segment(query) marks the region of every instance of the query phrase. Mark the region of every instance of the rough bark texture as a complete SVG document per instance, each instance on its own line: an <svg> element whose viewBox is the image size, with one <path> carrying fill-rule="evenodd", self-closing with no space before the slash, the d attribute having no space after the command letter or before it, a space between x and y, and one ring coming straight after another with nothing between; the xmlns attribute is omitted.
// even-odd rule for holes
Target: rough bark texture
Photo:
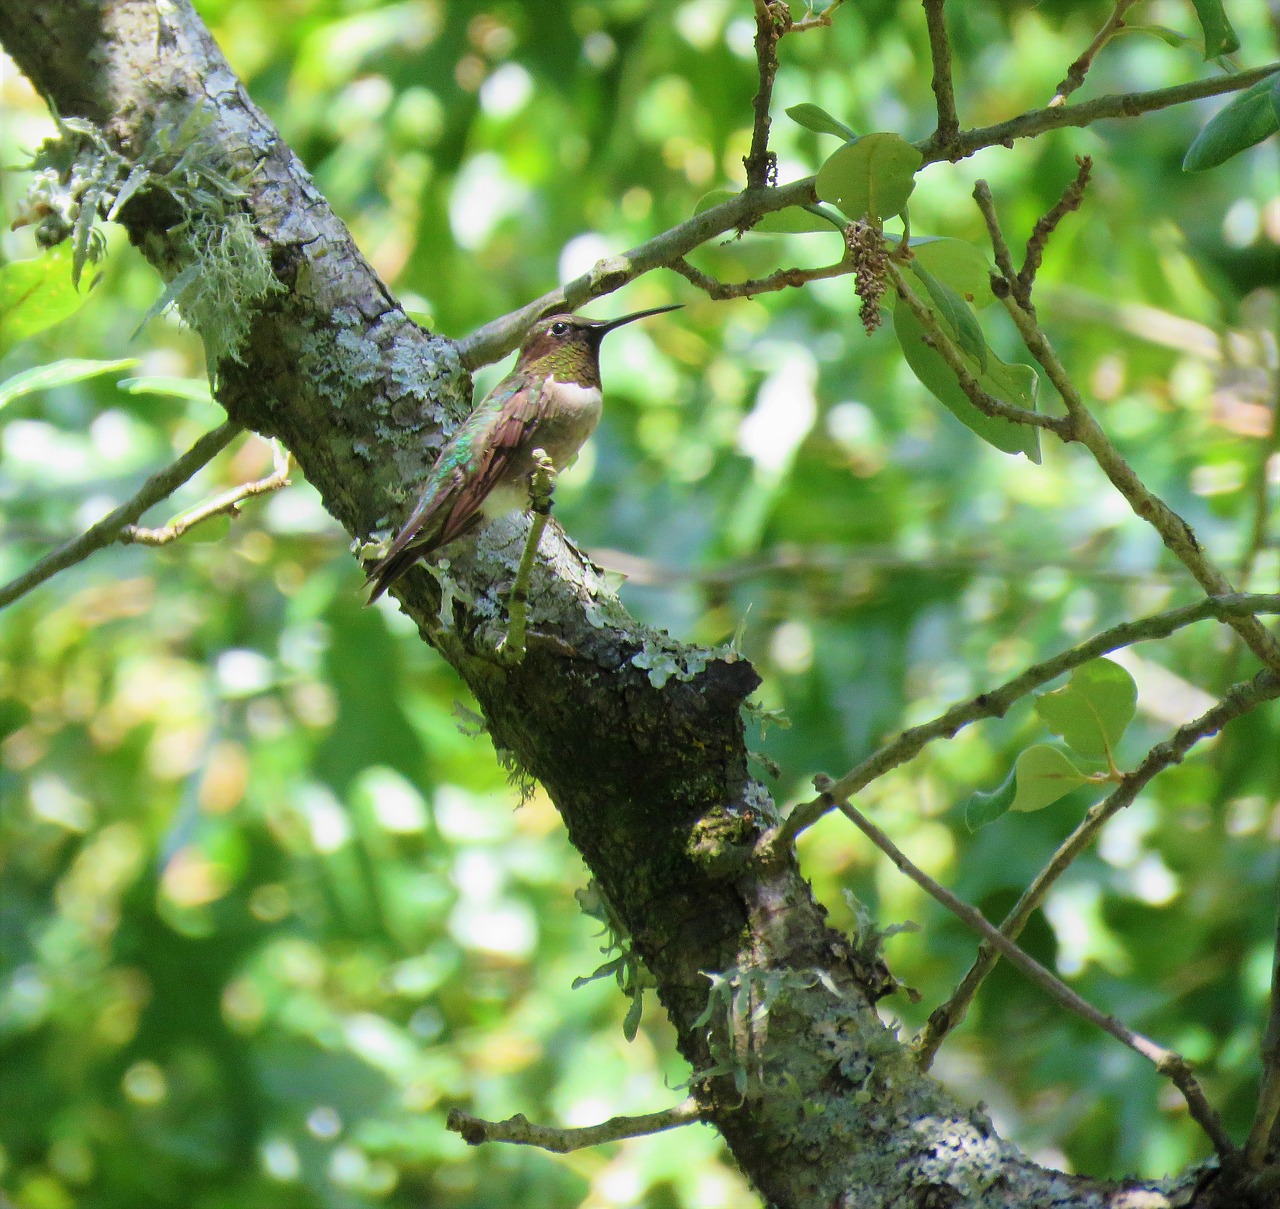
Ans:
<svg viewBox="0 0 1280 1209"><path fill-rule="evenodd" d="M890 985L878 958L830 929L790 854L765 867L752 860L753 842L775 816L767 795L748 776L740 707L759 681L746 661L680 646L634 623L607 590L598 572L551 525L534 587L530 654L518 669L502 669L490 659L522 531L514 524L491 527L473 551L453 558L445 588L419 567L395 589L423 634L461 673L483 706L494 744L542 783L650 971L694 1071L720 1071L694 1084L705 1110L767 1202L788 1207L1066 1207L1191 1204L1165 1187L1069 1177L1036 1167L997 1137L981 1109L967 1109L919 1070L873 1006ZM300 165L243 89L186 0L0 0L0 40L32 81L65 114L89 118L125 155L136 155L156 123L178 123L200 97L215 113L213 131L225 162L247 173L247 209L284 291L265 299L237 356L217 365L217 396L234 420L284 441L333 514L355 538L395 524L447 433L469 406L470 381L451 341L416 328L371 270ZM133 241L166 277L185 255L172 207L140 193L121 214ZM709 1026L697 1020L709 1004L705 970L720 972L738 992L736 1012L718 1001ZM747 1025L743 1009L765 1008L763 1024Z"/></svg>

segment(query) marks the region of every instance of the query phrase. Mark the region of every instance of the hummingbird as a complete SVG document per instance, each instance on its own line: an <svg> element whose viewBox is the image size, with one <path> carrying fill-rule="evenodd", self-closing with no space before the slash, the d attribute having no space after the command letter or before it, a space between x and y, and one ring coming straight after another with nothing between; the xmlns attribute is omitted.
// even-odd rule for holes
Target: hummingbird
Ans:
<svg viewBox="0 0 1280 1209"><path fill-rule="evenodd" d="M596 427L603 407L598 353L605 334L627 323L680 308L678 304L638 311L610 320L596 320L569 313L553 314L536 322L522 342L515 367L474 409L436 459L416 506L382 558L369 569L366 584L374 585L368 604L373 602L418 559L458 539L480 523L528 507L535 450L543 450L557 473L568 466Z"/></svg>

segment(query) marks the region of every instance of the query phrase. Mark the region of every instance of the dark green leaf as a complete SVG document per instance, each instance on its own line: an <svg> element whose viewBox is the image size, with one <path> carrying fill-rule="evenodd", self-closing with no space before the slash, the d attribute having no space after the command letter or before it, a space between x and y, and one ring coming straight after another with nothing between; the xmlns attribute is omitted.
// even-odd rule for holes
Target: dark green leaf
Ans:
<svg viewBox="0 0 1280 1209"><path fill-rule="evenodd" d="M970 796L965 809L965 824L972 833L1006 815L1011 808L1017 793L1017 779L1016 768L1011 770L1003 783L994 791L976 791Z"/></svg>
<svg viewBox="0 0 1280 1209"><path fill-rule="evenodd" d="M1099 658L1075 670L1065 687L1037 697L1036 710L1052 732L1062 738L1074 751L1089 759L1109 759L1135 713L1137 690L1131 675L1115 662Z"/></svg>
<svg viewBox="0 0 1280 1209"><path fill-rule="evenodd" d="M1088 776L1074 766L1067 755L1058 748L1039 743L1020 753L1015 765L1017 791L1009 809L1022 812L1033 812L1045 807L1088 782Z"/></svg>
<svg viewBox="0 0 1280 1209"><path fill-rule="evenodd" d="M1222 0L1192 0L1204 35L1204 56L1207 61L1235 51L1241 46L1239 40L1226 15Z"/></svg>
<svg viewBox="0 0 1280 1209"><path fill-rule="evenodd" d="M845 215L855 220L866 218L878 222L898 214L905 208L915 184L915 175L924 161L920 152L896 133L878 133L864 136L840 148L822 165L817 176L816 191L821 199L835 204Z"/></svg>
<svg viewBox="0 0 1280 1209"><path fill-rule="evenodd" d="M1233 156L1273 134L1280 126L1280 73L1276 73L1257 83L1242 93L1216 115L1197 136L1188 149L1182 165L1184 171L1202 171L1219 165Z"/></svg>
<svg viewBox="0 0 1280 1209"><path fill-rule="evenodd" d="M980 369L986 370L988 348L976 315L971 306L955 291L935 277L916 260L911 262L910 268L925 287L928 296L927 301L947 332L960 349L975 361Z"/></svg>
<svg viewBox="0 0 1280 1209"><path fill-rule="evenodd" d="M894 328L908 365L924 385L963 423L985 441L1006 453L1023 453L1033 462L1040 462L1038 429L987 415L975 408L961 388L954 373L938 351L926 342L924 329L906 302L900 298L894 308ZM983 372L975 362L970 368L981 387L994 397L1011 404L1033 410L1039 381L1029 366L1005 363L989 351L987 368Z"/></svg>
<svg viewBox="0 0 1280 1209"><path fill-rule="evenodd" d="M623 1029L625 1039L629 1042L634 1040L642 1017L643 1005L643 993L637 990L633 996L624 1020Z"/></svg>
<svg viewBox="0 0 1280 1209"><path fill-rule="evenodd" d="M802 103L785 109L785 113L795 122L805 128L818 133L826 133L849 140L857 139L856 132L818 106L810 103Z"/></svg>

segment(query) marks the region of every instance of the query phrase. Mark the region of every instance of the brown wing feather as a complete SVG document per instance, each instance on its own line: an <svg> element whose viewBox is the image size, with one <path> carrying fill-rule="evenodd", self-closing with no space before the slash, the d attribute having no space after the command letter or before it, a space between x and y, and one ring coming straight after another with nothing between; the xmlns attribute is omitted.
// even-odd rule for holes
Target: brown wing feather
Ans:
<svg viewBox="0 0 1280 1209"><path fill-rule="evenodd" d="M543 381L539 380L523 391L516 390L504 406L482 446L477 467L453 498L453 506L441 529L438 545L446 544L460 536L474 524L485 500L495 488L511 477L515 458L529 447L530 438L542 416Z"/></svg>
<svg viewBox="0 0 1280 1209"><path fill-rule="evenodd" d="M418 559L466 534L478 522L482 505L492 490L508 476L512 462L541 417L542 384L540 380L525 391L518 389L526 383L518 379L500 384L493 393L499 397L485 402L498 403L503 393L507 395L491 428L469 434L479 447L479 462L469 475L460 466L453 472L451 484L442 483L438 489L420 501L381 560L369 569L365 583L375 585L367 603L371 604ZM447 508L442 524L433 532L432 521ZM437 460L437 466L452 450L448 446Z"/></svg>

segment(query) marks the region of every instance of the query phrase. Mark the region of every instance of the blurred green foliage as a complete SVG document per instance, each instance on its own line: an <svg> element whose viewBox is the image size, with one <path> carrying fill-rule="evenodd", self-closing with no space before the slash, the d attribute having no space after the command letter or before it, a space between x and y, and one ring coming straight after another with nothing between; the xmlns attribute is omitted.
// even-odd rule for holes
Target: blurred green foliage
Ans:
<svg viewBox="0 0 1280 1209"><path fill-rule="evenodd" d="M633 1043L622 1039L627 1003L609 978L568 990L600 964L601 937L572 897L587 875L541 793L520 805L486 739L467 733L464 689L392 606L365 612L345 539L304 482L249 506L221 542L104 550L0 614L0 1185L20 1209L281 1206L722 1206L752 1198L702 1127L562 1158L510 1147L469 1150L443 1127L448 1107L576 1125L667 1106L686 1073L652 1004ZM1189 583L1081 453L1045 440L1043 466L990 450L936 404L905 367L890 331L864 336L848 277L750 301L713 303L659 272L592 313L687 301L679 320L622 329L606 352L607 418L558 494L558 515L574 538L631 576L622 596L636 613L687 640L724 641L746 617L745 648L765 678L758 700L792 720L751 742L783 770L768 782L781 802L803 797L814 772L841 773L880 740L1105 625L1193 597ZM740 187L755 83L751 6L741 0L546 0L538 5L467 0L204 0L199 6L235 67L405 304L456 336L688 216L709 190ZM1278 490L1265 439L1274 405L1280 226L1275 139L1193 178L1179 164L1218 101L998 148L922 171L911 200L912 232L985 243L971 184L988 178L1011 238L1021 240L1090 153L1096 180L1049 249L1038 292L1043 320L1109 433L1227 569L1249 560L1260 591L1280 580L1277 541L1248 555L1258 507ZM1237 1137L1249 1120L1270 957L1280 821L1280 720L1274 707L1247 717L1157 781L1065 878L1023 940L1091 999L1195 1060ZM1097 1174L1175 1170L1207 1149L1178 1097L1135 1057L1069 1018L1002 966L935 1069L1040 1160ZM14 397L0 427L0 581L100 516L221 416L198 392L128 393L108 374ZM1029 701L874 784L861 799L909 854L990 916L999 917L1091 800L1088 790L969 834L962 813L971 791L996 785L1041 730ZM784 40L774 108L780 180L814 172L835 144L783 116L786 106L817 104L855 129L922 137L933 128L926 37L919 4L880 0L843 6L831 29ZM1111 9L1102 1L949 5L962 120L986 125L1043 103ZM885 1005L912 1031L968 967L975 941L831 818L802 839L804 865L837 924L853 926L852 893L882 920L924 924L888 943L894 971L924 997ZM171 318L129 338L162 286L114 229L100 283L79 311L35 337L0 348L0 379L65 358L140 358L139 377L200 378L201 349ZM1138 712L1116 755L1124 767L1251 666L1219 629L1206 623L1124 658L1139 685ZM1196 45L1133 34L1105 49L1078 98L1181 82L1204 70ZM733 239L695 253L696 264L729 280L839 258L835 233ZM16 164L53 130L47 112L11 66L3 72L0 162ZM172 512L270 469L268 447L248 436L178 494ZM1230 3L1244 67L1275 58L1275 33L1262 0ZM1190 4L1149 0L1142 19L1197 35ZM986 338L1003 358L1025 360L995 307L983 313ZM35 255L29 231L0 237L6 260ZM26 181L10 173L1 186L12 216Z"/></svg>

